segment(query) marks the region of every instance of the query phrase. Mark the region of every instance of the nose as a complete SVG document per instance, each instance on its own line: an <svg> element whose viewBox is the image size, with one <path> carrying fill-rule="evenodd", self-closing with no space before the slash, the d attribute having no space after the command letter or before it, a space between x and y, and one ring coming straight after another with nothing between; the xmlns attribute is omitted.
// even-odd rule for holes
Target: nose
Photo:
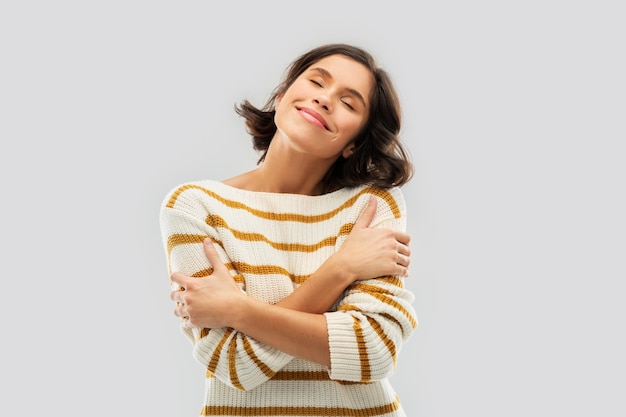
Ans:
<svg viewBox="0 0 626 417"><path fill-rule="evenodd" d="M312 101L320 106L325 110L328 112L331 111L331 100L327 97L325 95L321 95L316 98Z"/></svg>

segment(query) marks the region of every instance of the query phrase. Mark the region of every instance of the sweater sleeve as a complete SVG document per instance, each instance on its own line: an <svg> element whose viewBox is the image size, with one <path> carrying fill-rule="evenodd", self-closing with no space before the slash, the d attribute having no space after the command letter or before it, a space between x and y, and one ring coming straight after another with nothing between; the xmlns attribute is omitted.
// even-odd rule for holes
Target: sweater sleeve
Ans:
<svg viewBox="0 0 626 417"><path fill-rule="evenodd" d="M278 350L263 344L231 328L208 329L200 328L187 329L181 325L181 329L193 344L193 354L196 359L207 367L207 374L217 378L229 386L242 390L249 390L270 379L279 370L294 358ZM207 208L202 202L202 196L195 190L188 191L174 199L175 193L180 192L180 188L166 197L160 211L160 226L167 257L168 273L180 272L188 276L202 277L210 275L212 268L204 253L202 242L208 236L216 243L216 249L224 263L228 268L242 291L244 291L244 278L238 275L221 243L220 238L215 228L206 222Z"/></svg>
<svg viewBox="0 0 626 417"><path fill-rule="evenodd" d="M396 360L402 344L407 340L418 325L416 315L412 305L415 296L404 287L404 279L396 276L387 276L374 279L357 281L348 288L337 304L335 311L325 313L327 322L331 364L329 372L331 379L348 381L365 382L383 379L395 370ZM405 230L405 215L404 202L398 189L390 194L399 210L395 216L386 204L379 202L379 209L371 227L392 228Z"/></svg>

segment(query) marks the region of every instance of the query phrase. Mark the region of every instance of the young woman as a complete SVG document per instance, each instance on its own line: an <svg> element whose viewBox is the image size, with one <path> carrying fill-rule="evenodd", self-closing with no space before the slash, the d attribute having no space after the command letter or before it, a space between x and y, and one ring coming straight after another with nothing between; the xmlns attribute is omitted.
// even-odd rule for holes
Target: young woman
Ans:
<svg viewBox="0 0 626 417"><path fill-rule="evenodd" d="M167 195L162 206L160 221L166 250L176 316L181 317L181 327L193 344L194 357L206 367L206 393L201 416L404 416L400 402L386 378L394 370L401 345L417 327L412 293L403 287L410 256L404 200L399 187L411 178L413 168L399 139L401 114L397 95L389 77L368 52L347 44L323 45L302 55L291 64L285 78L261 110L245 100L236 110L245 120L255 148L261 155L257 168L225 181L208 180L180 185Z"/></svg>

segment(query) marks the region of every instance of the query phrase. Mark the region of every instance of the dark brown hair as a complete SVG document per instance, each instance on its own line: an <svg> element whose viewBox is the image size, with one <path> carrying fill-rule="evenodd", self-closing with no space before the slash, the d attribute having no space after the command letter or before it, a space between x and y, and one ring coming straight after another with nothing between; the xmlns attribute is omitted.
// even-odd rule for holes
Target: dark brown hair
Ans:
<svg viewBox="0 0 626 417"><path fill-rule="evenodd" d="M404 147L399 138L401 123L401 109L396 91L387 72L378 66L374 58L367 51L351 45L343 44L329 44L312 49L293 61L287 69L285 78L274 90L263 108L259 110L246 99L234 110L246 120L246 127L253 139L253 148L261 153L259 164L264 160L270 143L277 129L274 121L276 98L284 93L299 76L314 63L330 55L343 55L365 66L372 73L374 84L370 99L370 111L365 125L355 138L355 146L353 154L347 158L339 157L329 170L323 180L324 192L329 192L347 186L370 185L382 188L403 185L411 179L413 172L413 166Z"/></svg>

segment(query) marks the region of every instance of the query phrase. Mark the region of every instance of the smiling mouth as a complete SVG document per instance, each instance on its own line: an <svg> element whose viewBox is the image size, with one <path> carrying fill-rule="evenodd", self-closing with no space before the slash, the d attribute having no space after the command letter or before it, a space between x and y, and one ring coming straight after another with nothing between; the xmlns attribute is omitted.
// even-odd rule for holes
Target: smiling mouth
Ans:
<svg viewBox="0 0 626 417"><path fill-rule="evenodd" d="M297 108L299 113L304 119L317 126L325 130L329 130L325 122L321 116L310 110L305 108Z"/></svg>

